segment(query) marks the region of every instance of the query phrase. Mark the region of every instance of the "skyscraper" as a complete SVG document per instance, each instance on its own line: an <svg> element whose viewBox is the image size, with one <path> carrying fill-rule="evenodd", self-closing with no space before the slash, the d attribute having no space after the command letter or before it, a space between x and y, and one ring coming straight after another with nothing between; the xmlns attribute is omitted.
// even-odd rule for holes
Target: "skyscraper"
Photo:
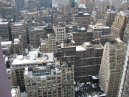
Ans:
<svg viewBox="0 0 129 97"><path fill-rule="evenodd" d="M116 40L109 42L106 43L104 47L104 50L102 59L100 69L99 75L100 81L100 85L104 91L107 95L106 97L117 97L119 89L120 83L121 83L123 68L124 70L124 65L126 50L126 46L118 37Z"/></svg>
<svg viewBox="0 0 129 97"><path fill-rule="evenodd" d="M1 43L0 46L0 97L11 97L11 88L9 87L9 83L7 75L6 68L5 66L7 65L4 64L4 60L3 56L2 52L3 54L1 47Z"/></svg>

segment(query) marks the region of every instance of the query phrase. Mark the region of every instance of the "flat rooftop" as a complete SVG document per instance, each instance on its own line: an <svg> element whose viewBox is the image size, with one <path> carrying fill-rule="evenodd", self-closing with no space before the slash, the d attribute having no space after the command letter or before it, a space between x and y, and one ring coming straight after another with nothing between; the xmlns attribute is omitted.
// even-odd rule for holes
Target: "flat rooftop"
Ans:
<svg viewBox="0 0 129 97"><path fill-rule="evenodd" d="M38 64L43 63L47 62L45 63L53 62L54 61L54 57L53 53L40 53L37 48L36 50L30 51L29 52L27 55L28 56L19 55L15 55L17 56L13 59L12 66L15 65L31 64Z"/></svg>
<svg viewBox="0 0 129 97"><path fill-rule="evenodd" d="M12 43L12 41L2 41L1 43L2 49L9 49Z"/></svg>
<svg viewBox="0 0 129 97"><path fill-rule="evenodd" d="M95 24L97 25L89 25L90 28L95 29L110 29L110 27L99 24Z"/></svg>
<svg viewBox="0 0 129 97"><path fill-rule="evenodd" d="M58 64L54 63L48 63L44 64L44 65L40 67L41 66L37 67L29 67L25 68L25 74L24 72L25 76L32 78L33 76L33 78L38 77L42 79L46 79L47 76L51 75L52 76L56 75L61 74L61 70L58 66Z"/></svg>

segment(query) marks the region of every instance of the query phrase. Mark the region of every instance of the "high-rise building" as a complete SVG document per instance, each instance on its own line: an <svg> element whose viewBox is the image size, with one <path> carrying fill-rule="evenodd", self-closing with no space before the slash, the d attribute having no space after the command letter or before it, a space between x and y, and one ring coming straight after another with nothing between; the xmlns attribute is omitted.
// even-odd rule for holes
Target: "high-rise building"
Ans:
<svg viewBox="0 0 129 97"><path fill-rule="evenodd" d="M124 69L124 65L126 50L126 46L123 41L121 41L118 37L116 40L109 42L107 42L104 46L103 56L102 59L100 68L99 77L99 81L100 85L104 91L106 93L107 97L117 97L118 95L120 84L121 83L122 75Z"/></svg>
<svg viewBox="0 0 129 97"><path fill-rule="evenodd" d="M59 63L45 64L43 66L39 67L35 67L25 68L24 79L25 77L25 83L26 91L28 96L26 97L49 97L47 96L54 97L74 97L74 69L73 65L67 65L67 63L65 64L60 64L60 61Z"/></svg>
<svg viewBox="0 0 129 97"><path fill-rule="evenodd" d="M8 76L6 70L6 66L4 62L3 54L1 46L1 43L0 46L0 81L1 79L0 84L0 97L11 97L11 89L9 85ZM0 41L1 41L1 40L0 39Z"/></svg>
<svg viewBox="0 0 129 97"><path fill-rule="evenodd" d="M121 40L123 40L124 31L127 23L128 21L128 10L126 14L126 12L122 12L121 10L121 12L117 14L113 23L111 27L111 37L113 40L119 37L120 37Z"/></svg>

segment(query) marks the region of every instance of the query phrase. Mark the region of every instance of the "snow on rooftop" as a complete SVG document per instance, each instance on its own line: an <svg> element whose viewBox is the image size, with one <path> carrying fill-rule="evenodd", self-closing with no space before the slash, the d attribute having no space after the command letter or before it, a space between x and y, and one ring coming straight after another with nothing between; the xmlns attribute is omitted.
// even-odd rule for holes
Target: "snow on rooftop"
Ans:
<svg viewBox="0 0 129 97"><path fill-rule="evenodd" d="M14 26L22 26L24 24L21 22L18 22L14 23Z"/></svg>
<svg viewBox="0 0 129 97"><path fill-rule="evenodd" d="M85 51L86 49L82 46L76 46L76 51Z"/></svg>
<svg viewBox="0 0 129 97"><path fill-rule="evenodd" d="M7 22L0 21L0 25L7 25L9 23Z"/></svg>
<svg viewBox="0 0 129 97"><path fill-rule="evenodd" d="M79 8L83 8L86 9L86 8L85 4L79 4L78 6Z"/></svg>
<svg viewBox="0 0 129 97"><path fill-rule="evenodd" d="M118 42L122 42L123 41L119 38L116 38L117 43Z"/></svg>
<svg viewBox="0 0 129 97"><path fill-rule="evenodd" d="M12 41L3 41L2 40L1 45L11 45Z"/></svg>
<svg viewBox="0 0 129 97"><path fill-rule="evenodd" d="M54 57L53 53L43 53L43 56L42 57L38 57L38 55L39 51L37 50L33 50L35 51L30 51L28 55L26 56L21 55L17 55L15 59L13 60L12 65L17 65L30 64L35 64L43 62L53 62L54 61Z"/></svg>
<svg viewBox="0 0 129 97"><path fill-rule="evenodd" d="M19 44L20 42L21 41L17 38L14 39L14 44Z"/></svg>
<svg viewBox="0 0 129 97"><path fill-rule="evenodd" d="M98 24L94 25L90 25L88 26L94 29L110 29L110 27L102 25L103 24Z"/></svg>
<svg viewBox="0 0 129 97"><path fill-rule="evenodd" d="M7 49L11 46L12 42L13 41L2 41L1 43L2 49Z"/></svg>

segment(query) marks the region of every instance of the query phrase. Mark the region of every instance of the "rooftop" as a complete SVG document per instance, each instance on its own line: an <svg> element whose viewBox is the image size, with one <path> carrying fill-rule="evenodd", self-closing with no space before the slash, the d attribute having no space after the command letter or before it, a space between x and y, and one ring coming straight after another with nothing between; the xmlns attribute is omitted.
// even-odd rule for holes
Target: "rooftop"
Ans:
<svg viewBox="0 0 129 97"><path fill-rule="evenodd" d="M37 49L30 51L26 56L20 55L16 55L16 58L13 59L12 66L15 65L31 64L37 64L43 63L47 62L45 63L53 62L54 61L54 57L53 53L41 53L37 50L39 49Z"/></svg>
<svg viewBox="0 0 129 97"><path fill-rule="evenodd" d="M104 92L99 85L99 81L97 77L93 76L94 77L90 76L88 76L90 77L83 82L76 82L75 89L75 97L106 97L105 93Z"/></svg>
<svg viewBox="0 0 129 97"><path fill-rule="evenodd" d="M2 41L1 43L2 49L9 49L12 43L12 41Z"/></svg>
<svg viewBox="0 0 129 97"><path fill-rule="evenodd" d="M33 78L31 77L35 78L36 77L40 77L42 79L46 79L47 76L52 75L57 75L61 73L61 69L60 69L57 67L55 66L58 64L52 63L54 64L51 63L47 63L49 64L45 64L41 67L33 67L25 68L25 74L24 72L25 76Z"/></svg>
<svg viewBox="0 0 129 97"><path fill-rule="evenodd" d="M102 25L103 24L98 24L94 25L89 25L90 28L95 29L110 29L110 27Z"/></svg>
<svg viewBox="0 0 129 97"><path fill-rule="evenodd" d="M82 11L78 12L77 16L76 14L75 17L81 17L90 16L90 14L88 13L83 13Z"/></svg>

